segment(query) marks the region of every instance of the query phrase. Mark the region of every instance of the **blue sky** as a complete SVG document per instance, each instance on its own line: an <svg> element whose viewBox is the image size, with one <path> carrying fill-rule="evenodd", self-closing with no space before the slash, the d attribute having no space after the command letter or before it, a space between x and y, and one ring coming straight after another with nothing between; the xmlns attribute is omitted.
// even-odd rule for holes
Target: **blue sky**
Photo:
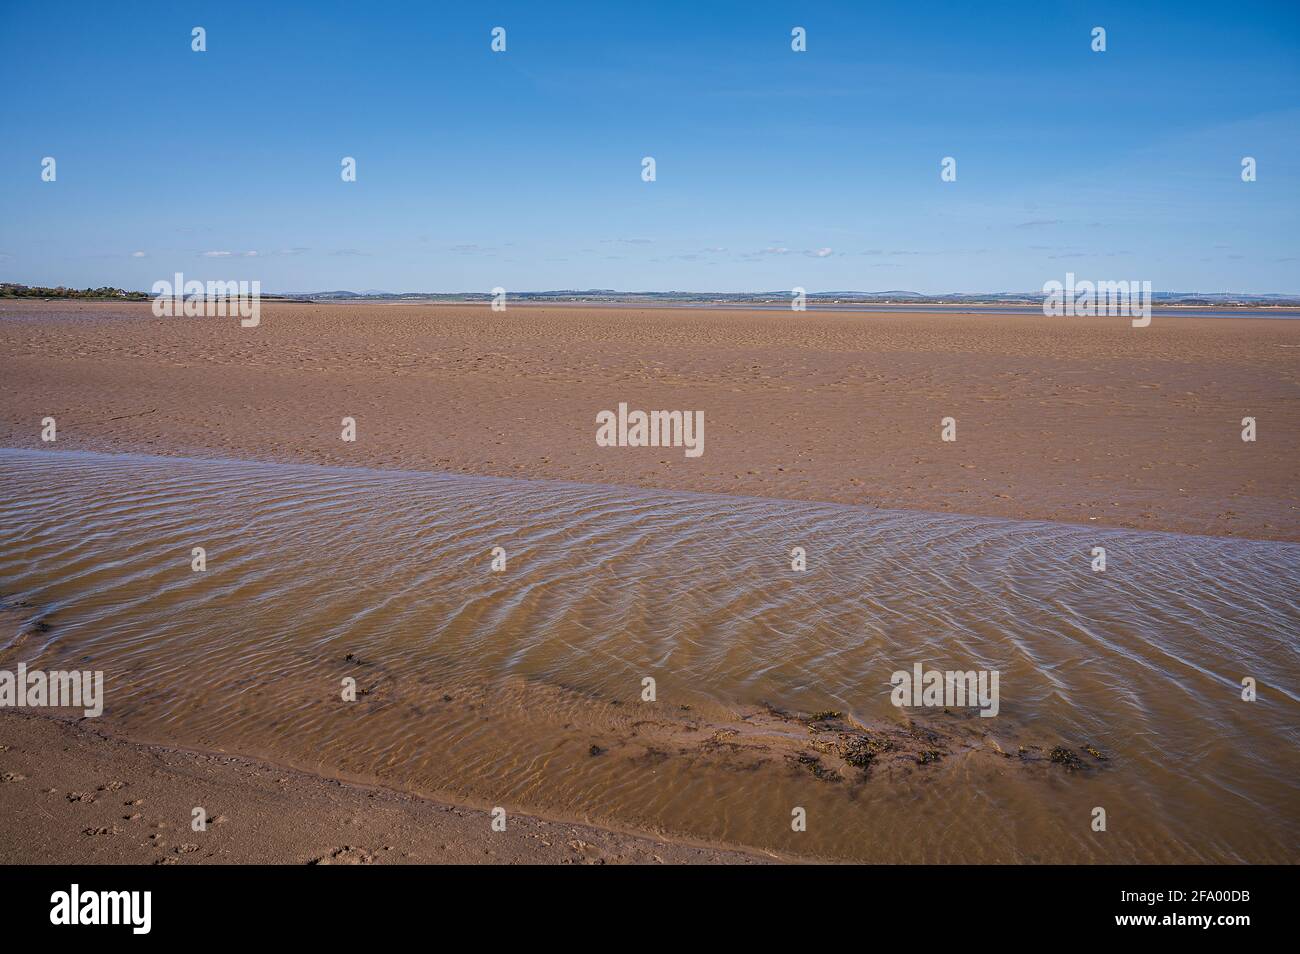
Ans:
<svg viewBox="0 0 1300 954"><path fill-rule="evenodd" d="M1300 3L1105 3L1047 0L1029 3L613 3L569 4L56 2L0 3L0 281L143 288L178 271L193 279L261 279L264 291L614 288L624 290L915 290L927 292L1026 290L1063 276L1151 280L1156 291L1300 292ZM791 27L807 28L808 52L790 50ZM1241 182L1241 157L1257 158L1258 181ZM208 52L191 52L191 27L206 28ZM507 29L507 52L490 51L492 27ZM1092 27L1107 28L1107 52L1090 50ZM357 158L357 182L340 180L342 157ZM940 181L942 157L957 159L957 182ZM41 182L41 159L57 159L57 182ZM641 158L656 158L657 182L641 181Z"/></svg>

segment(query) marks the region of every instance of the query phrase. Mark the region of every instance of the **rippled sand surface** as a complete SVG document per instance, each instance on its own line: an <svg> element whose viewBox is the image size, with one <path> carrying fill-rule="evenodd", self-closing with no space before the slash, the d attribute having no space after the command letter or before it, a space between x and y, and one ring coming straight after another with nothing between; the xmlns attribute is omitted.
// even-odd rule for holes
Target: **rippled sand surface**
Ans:
<svg viewBox="0 0 1300 954"><path fill-rule="evenodd" d="M0 665L105 670L104 726L135 738L269 757L300 768L470 801L803 855L877 861L1295 861L1300 822L1296 685L1300 545L543 481L129 455L0 450L0 591L11 622L0 636ZM1000 714L895 708L889 701L889 674L915 665L1000 672ZM1258 680L1259 701L1241 701L1242 677ZM790 550L807 548L808 571L791 570ZM1107 548L1107 571L1091 571L1092 547ZM191 571L191 548L206 548L207 571ZM793 807L807 810L807 832L790 830ZM1078 755L1077 769L1051 759L1053 748ZM1107 832L1090 828L1096 806L1107 809ZM506 571L491 571L492 548L505 549ZM357 681L357 701L340 698L346 678ZM644 679L655 679L657 701L642 701Z"/></svg>

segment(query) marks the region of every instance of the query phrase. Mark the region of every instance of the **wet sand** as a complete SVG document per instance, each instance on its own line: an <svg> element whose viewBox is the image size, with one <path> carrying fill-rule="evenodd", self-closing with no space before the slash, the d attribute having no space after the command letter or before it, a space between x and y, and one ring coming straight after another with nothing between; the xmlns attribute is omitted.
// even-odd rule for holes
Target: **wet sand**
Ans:
<svg viewBox="0 0 1300 954"><path fill-rule="evenodd" d="M1300 702L1290 689L1300 545L573 483L302 465L7 449L0 460L11 494L0 501L0 669L103 670L106 697L95 729L147 742L225 752L459 804L496 804L545 817L805 857L878 862L1221 862L1294 860L1300 768L1291 738ZM891 702L891 673L920 666L999 673L995 718L956 702L901 708ZM1124 808L1103 839L1088 826L1091 807ZM1259 701L1241 700L1242 676L1258 681ZM1108 551L1107 571L1092 569L1092 547ZM807 545L806 568L791 566L795 543ZM794 808L807 811L807 830L791 830ZM206 549L204 570L190 564L194 545ZM509 560L494 571L491 553L499 545Z"/></svg>
<svg viewBox="0 0 1300 954"><path fill-rule="evenodd" d="M263 303L260 328L243 329L231 318L153 318L147 304L5 302L0 305L0 446L40 447L39 421L48 414L59 420L57 448L320 463L579 481L1278 540L1300 540L1300 506L1295 449L1300 443L1300 323L1278 320L1162 318L1139 330L1125 320L974 315L855 315L758 311L512 307L503 314L474 306ZM704 410L706 453L690 460L678 449L596 447L595 414L624 400L632 407ZM358 420L356 443L338 438L344 415ZM940 441L940 420L957 418L957 442ZM1259 440L1242 442L1240 420L1257 418Z"/></svg>
<svg viewBox="0 0 1300 954"><path fill-rule="evenodd" d="M239 756L130 742L98 730L90 721L72 722L0 709L0 864L753 864L774 861L772 856L664 840L508 812L505 831L492 831L489 808L454 806L403 793L330 779ZM195 807L206 810L207 830L192 830Z"/></svg>

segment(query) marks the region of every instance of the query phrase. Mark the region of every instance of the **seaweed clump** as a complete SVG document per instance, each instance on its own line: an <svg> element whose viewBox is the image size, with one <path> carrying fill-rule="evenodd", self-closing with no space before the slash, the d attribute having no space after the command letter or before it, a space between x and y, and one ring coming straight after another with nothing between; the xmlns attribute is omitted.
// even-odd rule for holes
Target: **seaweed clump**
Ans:
<svg viewBox="0 0 1300 954"><path fill-rule="evenodd" d="M1075 771L1084 768L1085 765L1078 755L1071 750L1062 746L1056 746L1049 752L1049 760L1054 763L1062 765L1069 771Z"/></svg>
<svg viewBox="0 0 1300 954"><path fill-rule="evenodd" d="M822 765L819 757L808 754L802 754L797 757L797 762L810 770L814 777L821 781L839 782L840 777L836 772Z"/></svg>
<svg viewBox="0 0 1300 954"><path fill-rule="evenodd" d="M865 771L871 767L876 757L894 748L894 743L888 739L863 736L843 736L837 753L847 763Z"/></svg>

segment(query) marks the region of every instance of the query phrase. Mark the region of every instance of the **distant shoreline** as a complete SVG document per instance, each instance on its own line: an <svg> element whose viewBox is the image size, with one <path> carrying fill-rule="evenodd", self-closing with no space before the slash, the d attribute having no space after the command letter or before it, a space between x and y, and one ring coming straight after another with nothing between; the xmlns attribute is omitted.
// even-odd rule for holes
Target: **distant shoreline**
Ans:
<svg viewBox="0 0 1300 954"><path fill-rule="evenodd" d="M810 295L802 313L846 314L1030 316L1042 314L1043 304L1018 301L977 300L961 301L822 300ZM754 311L790 312L789 301L781 299L709 300L657 298L653 299L626 298L610 299L535 297L524 293L508 297L508 308L563 308L623 310L650 309L661 311ZM1229 318L1300 319L1300 299L1294 304L1266 303L1236 304L1152 303L1152 316L1187 318ZM311 298L261 294L258 300L264 303L339 306L377 305L382 306L483 307L491 303L491 295L436 296L336 297ZM0 308L7 302L147 304L153 299L133 293L129 296L0 296Z"/></svg>
<svg viewBox="0 0 1300 954"><path fill-rule="evenodd" d="M809 301L801 313L878 315L995 316L1011 317L1041 315L1041 305L1007 304L993 302L951 303L901 303L874 302L852 303ZM745 303L677 301L523 299L509 301L510 308L546 309L560 307L580 309L683 311L719 311L790 312L789 304L768 302ZM1300 320L1300 305L1231 305L1211 306L1152 304L1152 316L1168 318L1205 318L1214 319L1253 318L1277 320ZM426 298L381 299L377 298L334 298L316 299L262 295L259 299L262 303L328 306L358 306L362 305L447 307L462 306L485 307L490 301L489 297L445 300ZM7 302L148 304L148 298L70 297L43 297L0 298L0 308Z"/></svg>
<svg viewBox="0 0 1300 954"><path fill-rule="evenodd" d="M587 290L506 291L506 299L512 304L548 304L620 307L624 306L790 308L789 291L733 292L624 292L591 289ZM807 305L846 310L857 307L928 308L958 309L968 307L1022 309L1041 309L1044 298L1036 293L963 293L928 295L904 291L875 293L845 291L837 292L805 292ZM410 293L330 291L314 292L263 292L259 293L261 300L306 303L368 303L479 304L493 301L492 292ZM1153 309L1216 308L1239 312L1300 309L1300 295L1156 293L1152 296ZM150 301L154 296L151 292L103 287L82 290L64 287L30 286L0 282L0 300L89 301Z"/></svg>

